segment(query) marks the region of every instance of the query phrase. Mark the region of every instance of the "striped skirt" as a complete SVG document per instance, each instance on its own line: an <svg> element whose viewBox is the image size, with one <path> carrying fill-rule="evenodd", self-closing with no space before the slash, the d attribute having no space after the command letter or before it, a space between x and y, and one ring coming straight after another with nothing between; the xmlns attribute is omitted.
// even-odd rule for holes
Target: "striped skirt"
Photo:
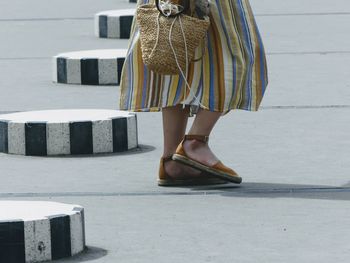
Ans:
<svg viewBox="0 0 350 263"><path fill-rule="evenodd" d="M190 64L187 74L187 82L179 75L162 75L152 72L143 64L139 36L139 30L135 18L132 25L128 51L121 74L119 109L138 112L159 111L163 108L183 104L190 105L191 113L197 113L199 108L220 112L224 115L232 109L239 109L253 111L257 111L262 100L268 81L265 53L263 43L248 0L210 0L210 17L211 25L206 36L206 49L202 60ZM196 57L200 57L203 50L200 46L196 51ZM139 0L138 4L146 3L150 0Z"/></svg>

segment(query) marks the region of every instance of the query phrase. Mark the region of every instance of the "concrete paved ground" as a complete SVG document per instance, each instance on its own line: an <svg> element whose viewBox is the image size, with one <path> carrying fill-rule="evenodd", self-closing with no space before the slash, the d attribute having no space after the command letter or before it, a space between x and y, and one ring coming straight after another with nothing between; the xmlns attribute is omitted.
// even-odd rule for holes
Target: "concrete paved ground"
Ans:
<svg viewBox="0 0 350 263"><path fill-rule="evenodd" d="M346 0L306 0L285 1L269 0L263 1L251 0L268 55L270 82L260 112L233 111L221 119L212 134L210 144L222 161L239 172L245 180L241 186L228 185L217 187L161 188L156 185L157 169L162 146L161 113L138 113L140 150L122 154L104 154L93 156L36 157L0 154L0 198L16 200L52 200L83 205L86 210L86 234L88 251L80 256L58 262L304 262L347 262L350 255L350 221L349 216L350 182L350 118L350 82L348 76L350 61L350 3ZM106 1L68 0L35 1L3 0L0 4L0 93L1 99L0 112L65 108L97 108L118 109L119 87L52 84L51 57L61 52L101 48L126 48L127 40L98 39L94 36L93 15L100 11L135 6L123 0Z"/></svg>

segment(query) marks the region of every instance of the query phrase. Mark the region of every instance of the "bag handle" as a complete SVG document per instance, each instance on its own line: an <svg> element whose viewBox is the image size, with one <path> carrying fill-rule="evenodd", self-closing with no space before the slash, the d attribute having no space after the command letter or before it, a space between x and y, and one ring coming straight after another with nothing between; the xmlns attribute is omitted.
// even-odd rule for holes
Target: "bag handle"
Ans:
<svg viewBox="0 0 350 263"><path fill-rule="evenodd" d="M186 12L189 10L191 15L194 13L195 6L194 4L194 0L184 0L185 4L184 9L179 12L180 13L174 14L170 14L169 17L174 17ZM159 0L155 0L155 4L160 13L163 14L162 10L160 8Z"/></svg>

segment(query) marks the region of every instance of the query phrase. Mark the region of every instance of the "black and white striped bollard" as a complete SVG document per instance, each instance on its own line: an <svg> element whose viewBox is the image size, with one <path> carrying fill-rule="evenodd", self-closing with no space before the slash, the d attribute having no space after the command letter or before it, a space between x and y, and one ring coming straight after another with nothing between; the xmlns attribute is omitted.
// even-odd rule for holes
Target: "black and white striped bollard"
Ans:
<svg viewBox="0 0 350 263"><path fill-rule="evenodd" d="M59 83L70 84L93 85L119 85L122 68L126 57L127 49L103 49L99 50L90 50L62 53L53 57L53 82Z"/></svg>
<svg viewBox="0 0 350 263"><path fill-rule="evenodd" d="M81 252L86 248L85 233L84 210L82 206L54 202L36 201L0 201L0 262L5 263L32 263L58 259L72 256Z"/></svg>
<svg viewBox="0 0 350 263"><path fill-rule="evenodd" d="M0 152L21 155L43 156L52 155L63 155L86 154L109 153L127 151L138 147L137 128L137 115L126 111L109 110L101 109L67 109L63 110L51 110L20 112L0 115Z"/></svg>
<svg viewBox="0 0 350 263"><path fill-rule="evenodd" d="M95 34L97 37L104 38L128 39L129 40L132 23L136 10L137 9L120 9L118 10L109 10L100 12L95 15Z"/></svg>

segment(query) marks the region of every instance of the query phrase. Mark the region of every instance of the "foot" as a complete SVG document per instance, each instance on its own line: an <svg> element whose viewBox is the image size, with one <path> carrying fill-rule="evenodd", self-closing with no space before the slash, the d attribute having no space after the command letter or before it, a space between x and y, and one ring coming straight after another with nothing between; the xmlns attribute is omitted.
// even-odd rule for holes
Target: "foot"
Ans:
<svg viewBox="0 0 350 263"><path fill-rule="evenodd" d="M219 160L211 150L208 145L207 143L197 140L194 139L190 140L185 140L183 143L183 148L188 157L192 159L208 166L212 166L219 162Z"/></svg>
<svg viewBox="0 0 350 263"><path fill-rule="evenodd" d="M183 163L191 167L194 167L211 175L222 179L228 181L235 183L241 183L242 179L234 170L224 165L215 155L211 150L208 145L207 141L207 137L203 137L202 135L195 135L191 136L186 136L177 149L176 153L173 157L177 162ZM207 169L208 167L213 169ZM198 165L201 163L203 165Z"/></svg>
<svg viewBox="0 0 350 263"><path fill-rule="evenodd" d="M165 172L171 177L175 179L187 179L191 177L195 178L196 177L201 176L202 172L198 170L182 164L178 162L171 160L166 162L165 161L164 166Z"/></svg>

